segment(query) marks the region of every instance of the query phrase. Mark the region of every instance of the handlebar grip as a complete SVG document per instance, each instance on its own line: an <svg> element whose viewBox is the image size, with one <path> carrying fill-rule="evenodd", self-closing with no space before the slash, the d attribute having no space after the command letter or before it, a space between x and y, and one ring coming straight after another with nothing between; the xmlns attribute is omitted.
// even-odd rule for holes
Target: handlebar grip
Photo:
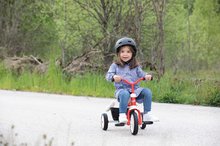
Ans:
<svg viewBox="0 0 220 146"><path fill-rule="evenodd" d="M151 80L150 78L151 82L153 79L153 75L151 75ZM143 79L144 80L146 80L144 76Z"/></svg>

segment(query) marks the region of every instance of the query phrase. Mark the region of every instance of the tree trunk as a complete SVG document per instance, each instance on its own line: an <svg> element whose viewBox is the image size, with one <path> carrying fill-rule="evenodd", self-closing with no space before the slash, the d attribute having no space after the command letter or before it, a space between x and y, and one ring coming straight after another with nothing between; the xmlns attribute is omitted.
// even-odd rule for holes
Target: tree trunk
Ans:
<svg viewBox="0 0 220 146"><path fill-rule="evenodd" d="M165 72L164 51L165 50L164 45L164 18L165 12L166 0L152 0L154 8L154 10L157 20L158 33L156 47L155 45L154 52L157 52L152 55L157 55L151 58L155 59L151 61L156 65L158 71L159 79L163 76Z"/></svg>

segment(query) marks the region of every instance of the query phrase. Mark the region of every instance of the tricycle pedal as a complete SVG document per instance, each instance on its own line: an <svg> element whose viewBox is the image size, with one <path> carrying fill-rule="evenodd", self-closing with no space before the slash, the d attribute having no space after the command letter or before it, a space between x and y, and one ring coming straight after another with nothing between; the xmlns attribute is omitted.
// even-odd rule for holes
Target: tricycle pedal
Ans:
<svg viewBox="0 0 220 146"><path fill-rule="evenodd" d="M125 126L125 123L116 123L115 126Z"/></svg>
<svg viewBox="0 0 220 146"><path fill-rule="evenodd" d="M143 121L143 125L144 124L148 125L153 124L153 121Z"/></svg>

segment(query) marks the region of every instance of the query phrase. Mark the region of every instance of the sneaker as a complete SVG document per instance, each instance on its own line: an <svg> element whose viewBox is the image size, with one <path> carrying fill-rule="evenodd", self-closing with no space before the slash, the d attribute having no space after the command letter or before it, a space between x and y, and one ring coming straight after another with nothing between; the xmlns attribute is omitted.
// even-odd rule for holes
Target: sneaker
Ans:
<svg viewBox="0 0 220 146"><path fill-rule="evenodd" d="M127 123L127 115L124 113L120 113L119 116L119 123Z"/></svg>
<svg viewBox="0 0 220 146"><path fill-rule="evenodd" d="M159 122L159 119L151 114L149 113L147 113L143 115L143 121L146 122Z"/></svg>

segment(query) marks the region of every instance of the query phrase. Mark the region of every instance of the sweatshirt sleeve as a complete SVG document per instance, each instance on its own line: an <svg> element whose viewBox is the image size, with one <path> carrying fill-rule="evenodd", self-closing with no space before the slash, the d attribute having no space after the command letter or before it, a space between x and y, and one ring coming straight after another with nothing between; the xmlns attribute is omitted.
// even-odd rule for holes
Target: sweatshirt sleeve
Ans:
<svg viewBox="0 0 220 146"><path fill-rule="evenodd" d="M142 70L141 66L138 66L137 69L137 74L138 78L145 77L145 76L147 73Z"/></svg>
<svg viewBox="0 0 220 146"><path fill-rule="evenodd" d="M106 74L106 80L109 81L113 82L113 80L114 82L113 77L116 73L116 69L117 65L114 63L112 64L111 65L107 73Z"/></svg>

